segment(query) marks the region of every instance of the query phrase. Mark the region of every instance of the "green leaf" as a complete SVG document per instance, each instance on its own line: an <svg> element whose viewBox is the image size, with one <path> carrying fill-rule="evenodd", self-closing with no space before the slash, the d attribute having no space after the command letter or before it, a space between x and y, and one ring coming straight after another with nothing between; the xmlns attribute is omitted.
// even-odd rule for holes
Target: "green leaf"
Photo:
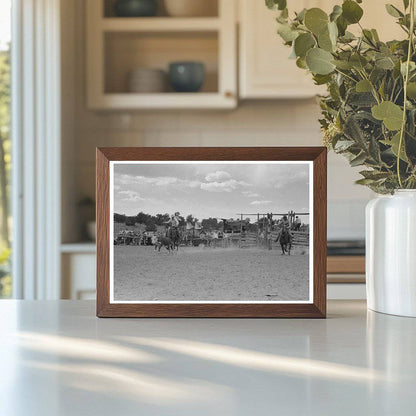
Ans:
<svg viewBox="0 0 416 416"><path fill-rule="evenodd" d="M358 69L362 69L366 66L368 62L365 57L357 53L355 53L350 57L349 61L353 67Z"/></svg>
<svg viewBox="0 0 416 416"><path fill-rule="evenodd" d="M406 73L406 69L407 65L406 62L402 62L400 66L400 71L403 77L405 77ZM411 73L416 70L416 64L414 62L410 61L409 64L409 73Z"/></svg>
<svg viewBox="0 0 416 416"><path fill-rule="evenodd" d="M297 13L296 16L295 20L300 21L298 22L303 22L304 20L307 9L304 8L301 12Z"/></svg>
<svg viewBox="0 0 416 416"><path fill-rule="evenodd" d="M381 57L383 58L376 59L375 64L377 67L386 70L393 70L395 65L395 63L392 57Z"/></svg>
<svg viewBox="0 0 416 416"><path fill-rule="evenodd" d="M373 39L377 42L379 42L380 41L378 33L376 29L371 29L371 32L373 36Z"/></svg>
<svg viewBox="0 0 416 416"><path fill-rule="evenodd" d="M340 40L343 42L348 43L356 39L356 36L352 33L348 31L346 31L343 36L342 36Z"/></svg>
<svg viewBox="0 0 416 416"><path fill-rule="evenodd" d="M298 37L299 33L298 31L292 29L292 27L288 24L278 24L278 28L277 31L278 33L286 43L294 40Z"/></svg>
<svg viewBox="0 0 416 416"><path fill-rule="evenodd" d="M380 141L384 144L391 147L391 150L396 157L398 157L399 152L400 138L400 132L398 132L398 133L394 135L390 141L386 140ZM409 161L405 153L404 144L404 139L403 141L401 151L400 159L406 162L410 162Z"/></svg>
<svg viewBox="0 0 416 416"><path fill-rule="evenodd" d="M307 69L306 61L305 57L299 57L296 61L296 63L297 67L298 67L302 69Z"/></svg>
<svg viewBox="0 0 416 416"><path fill-rule="evenodd" d="M345 60L341 60L337 59L339 60L334 60L333 62L336 67L342 70L348 70L352 69L352 66L349 61Z"/></svg>
<svg viewBox="0 0 416 416"><path fill-rule="evenodd" d="M394 6L390 4L386 4L385 6L388 13L392 16L396 18L403 17L404 15L401 11Z"/></svg>
<svg viewBox="0 0 416 416"><path fill-rule="evenodd" d="M316 8L312 8L308 10L307 9L304 20L305 25L310 31L316 35L318 35L327 31L328 16L322 9Z"/></svg>
<svg viewBox="0 0 416 416"><path fill-rule="evenodd" d="M326 32L318 35L318 44L320 48L326 51L331 52L334 50L334 45L332 42L328 32Z"/></svg>
<svg viewBox="0 0 416 416"><path fill-rule="evenodd" d="M330 73L335 69L335 65L332 63L333 59L332 54L319 48L313 48L308 51L306 55L306 62L309 69L313 74L326 75Z"/></svg>
<svg viewBox="0 0 416 416"><path fill-rule="evenodd" d="M389 172L383 172L372 170L366 170L368 171L364 171L358 172L366 179L371 179L376 181L381 179L385 179L391 176L391 173Z"/></svg>
<svg viewBox="0 0 416 416"><path fill-rule="evenodd" d="M350 140L338 140L335 145L334 148L334 150L339 153L340 153L345 151L355 144L355 142Z"/></svg>
<svg viewBox="0 0 416 416"><path fill-rule="evenodd" d="M297 57L305 57L307 52L312 48L315 46L315 41L313 37L310 33L304 33L299 35L296 39L294 43L294 49Z"/></svg>
<svg viewBox="0 0 416 416"><path fill-rule="evenodd" d="M337 26L340 36L344 36L345 35L348 24L345 18L341 15L336 21Z"/></svg>
<svg viewBox="0 0 416 416"><path fill-rule="evenodd" d="M411 82L407 84L407 97L411 99L416 100L416 82Z"/></svg>
<svg viewBox="0 0 416 416"><path fill-rule="evenodd" d="M335 22L342 14L342 7L338 5L335 5L333 8L333 10L329 17L331 22Z"/></svg>
<svg viewBox="0 0 416 416"><path fill-rule="evenodd" d="M361 185L365 185L366 186L371 184L375 181L372 179L360 179L355 181L355 184Z"/></svg>
<svg viewBox="0 0 416 416"><path fill-rule="evenodd" d="M372 86L371 82L365 79L360 81L356 84L356 91L359 92L371 92L372 88Z"/></svg>
<svg viewBox="0 0 416 416"><path fill-rule="evenodd" d="M342 15L346 20L349 24L351 24L358 23L363 15L363 10L355 1L351 0L345 0L342 6L343 11Z"/></svg>
<svg viewBox="0 0 416 416"><path fill-rule="evenodd" d="M367 156L367 155L363 152L351 160L350 159L350 164L353 168L354 167L364 164L366 162Z"/></svg>
<svg viewBox="0 0 416 416"><path fill-rule="evenodd" d="M387 129L394 131L401 129L402 124L403 112L400 106L397 105L390 101L384 101L379 104L372 107L372 113L373 117L379 120L383 121Z"/></svg>
<svg viewBox="0 0 416 416"><path fill-rule="evenodd" d="M371 156L377 164L381 161L380 149L377 140L373 137L370 138L369 147L369 152Z"/></svg>
<svg viewBox="0 0 416 416"><path fill-rule="evenodd" d="M265 0L265 3L268 8L272 10L284 10L287 6L287 1L285 0Z"/></svg>
<svg viewBox="0 0 416 416"><path fill-rule="evenodd" d="M323 75L315 74L313 78L314 80L316 85L323 85L327 83L331 80L331 76L329 75Z"/></svg>

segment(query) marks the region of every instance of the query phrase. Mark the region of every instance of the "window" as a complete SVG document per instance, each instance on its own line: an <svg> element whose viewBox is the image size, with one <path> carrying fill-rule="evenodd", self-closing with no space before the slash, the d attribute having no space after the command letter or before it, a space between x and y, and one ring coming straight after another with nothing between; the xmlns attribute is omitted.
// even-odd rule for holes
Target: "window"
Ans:
<svg viewBox="0 0 416 416"><path fill-rule="evenodd" d="M11 270L10 263L10 227L11 223L10 210L10 182L11 156L10 119L10 54L11 32L11 0L0 0L0 298L7 298L11 296L12 292Z"/></svg>

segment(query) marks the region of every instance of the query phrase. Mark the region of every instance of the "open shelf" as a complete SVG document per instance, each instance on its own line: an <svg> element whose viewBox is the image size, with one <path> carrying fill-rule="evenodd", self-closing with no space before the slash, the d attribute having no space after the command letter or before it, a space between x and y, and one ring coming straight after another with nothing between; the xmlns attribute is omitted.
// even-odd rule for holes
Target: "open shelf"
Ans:
<svg viewBox="0 0 416 416"><path fill-rule="evenodd" d="M186 33L178 32L146 33L126 32L118 33L113 32L105 34L104 47L105 66L104 64L105 80L104 90L106 94L123 93L132 94L128 89L128 78L131 71L140 68L148 68L164 70L167 78L169 64L176 61L195 61L204 63L206 77L200 92L190 94L195 95L218 92L218 41L216 33L202 33L198 32ZM173 89L166 84L166 91L157 94L174 93Z"/></svg>
<svg viewBox="0 0 416 416"><path fill-rule="evenodd" d="M144 18L121 18L116 17L112 18L106 18L101 20L100 25L103 31L114 31L123 32L127 31L146 32L156 32L177 31L181 31L185 32L190 31L215 31L219 30L221 22L219 18L214 17L198 18L176 18L166 17Z"/></svg>
<svg viewBox="0 0 416 416"><path fill-rule="evenodd" d="M178 17L167 17L163 10L155 17L114 17L114 0L87 0L87 103L89 108L102 110L133 109L226 109L236 108L237 102L236 43L236 30L229 30L236 24L235 3L229 0L214 0L218 11L215 16L182 18ZM187 61L200 62L204 64L206 76L201 90L194 93L177 93L168 85L156 93L143 93L129 92L128 84L129 74L133 71L144 68L162 70L168 75L169 63ZM150 89L139 88L142 92Z"/></svg>

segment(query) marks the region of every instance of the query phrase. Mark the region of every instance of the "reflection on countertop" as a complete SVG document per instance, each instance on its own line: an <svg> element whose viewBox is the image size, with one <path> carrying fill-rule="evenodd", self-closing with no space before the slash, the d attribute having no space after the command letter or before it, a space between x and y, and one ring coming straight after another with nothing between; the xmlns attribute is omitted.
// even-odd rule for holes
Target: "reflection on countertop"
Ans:
<svg viewBox="0 0 416 416"><path fill-rule="evenodd" d="M414 415L416 400L414 389L416 381L416 319L396 317L368 311L364 301L329 301L327 320L286 319L96 319L95 303L86 301L0 301L1 367L0 392L7 395L0 402L0 414L15 416L25 414L38 415L121 414L125 416L141 414L151 415L251 415L255 414L310 415Z"/></svg>

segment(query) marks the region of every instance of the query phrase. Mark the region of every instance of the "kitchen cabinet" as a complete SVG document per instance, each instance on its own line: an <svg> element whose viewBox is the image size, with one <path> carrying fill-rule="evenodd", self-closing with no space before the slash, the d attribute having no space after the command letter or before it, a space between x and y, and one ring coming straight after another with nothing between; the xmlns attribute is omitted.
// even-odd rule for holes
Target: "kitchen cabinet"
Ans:
<svg viewBox="0 0 416 416"><path fill-rule="evenodd" d="M275 18L279 12L268 10L263 1L239 0L239 94L241 99L296 99L312 97L326 90L322 87L315 86L310 75L304 70L297 67L295 61L289 58L291 50L283 42L276 32L277 27ZM364 9L364 15L361 23L364 27L377 29L382 40L387 40L395 38L403 38L404 34L385 9L384 4L374 1L368 1L361 4ZM328 12L332 10L333 5L342 3L335 0L299 0L295 2L289 2L290 11L299 11L304 8L319 7ZM391 4L396 4L399 8L403 8L401 0L393 0ZM349 26L349 30L357 33L360 29L356 26Z"/></svg>
<svg viewBox="0 0 416 416"><path fill-rule="evenodd" d="M314 84L310 75L296 66L295 61L289 58L290 50L283 42L276 32L277 27L275 17L279 12L268 10L263 1L239 0L239 94L242 99L268 99L307 98L315 96L319 90ZM298 0L296 4L296 11L322 2L307 0Z"/></svg>
<svg viewBox="0 0 416 416"><path fill-rule="evenodd" d="M86 52L87 74L87 104L89 109L187 109L234 108L237 104L237 78L236 9L234 0L209 0L217 3L217 16L199 17L172 17L162 14L155 17L116 17L112 11L111 1L95 0L88 0L86 4L87 18L87 42ZM204 64L206 72L206 79L200 92L190 93L177 93L167 88L165 92L151 93L128 92L127 81L130 72L142 68L157 69L167 71L170 63L176 61L198 61Z"/></svg>

